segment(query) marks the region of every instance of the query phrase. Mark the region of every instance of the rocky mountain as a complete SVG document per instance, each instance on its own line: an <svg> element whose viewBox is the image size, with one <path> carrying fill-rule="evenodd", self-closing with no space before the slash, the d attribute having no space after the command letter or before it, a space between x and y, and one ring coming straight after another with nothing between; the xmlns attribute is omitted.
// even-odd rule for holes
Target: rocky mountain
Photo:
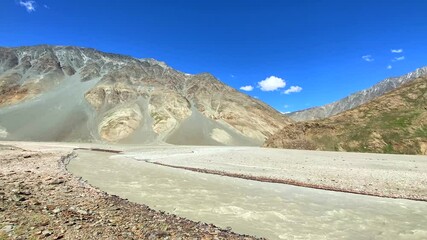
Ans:
<svg viewBox="0 0 427 240"><path fill-rule="evenodd" d="M344 112L326 119L304 122L298 122L287 125L282 130L275 134L266 141L265 146L270 147L340 151L375 152L382 153L427 154L427 76L417 78L379 97L372 101L350 110Z"/></svg>
<svg viewBox="0 0 427 240"><path fill-rule="evenodd" d="M265 139L291 121L264 103L237 91L221 82L209 73L195 74L186 74L173 69L162 62L151 59L137 59L122 55L106 53L87 48L42 45L32 47L0 48L0 139L44 141L102 141L118 143L153 143L225 145L261 145Z"/></svg>
<svg viewBox="0 0 427 240"><path fill-rule="evenodd" d="M388 78L378 83L370 88L357 92L337 101L323 106L311 108L304 110L293 112L286 115L296 121L306 121L326 118L356 107L368 102L404 84L423 76L427 76L427 67L423 67L400 77L396 77Z"/></svg>

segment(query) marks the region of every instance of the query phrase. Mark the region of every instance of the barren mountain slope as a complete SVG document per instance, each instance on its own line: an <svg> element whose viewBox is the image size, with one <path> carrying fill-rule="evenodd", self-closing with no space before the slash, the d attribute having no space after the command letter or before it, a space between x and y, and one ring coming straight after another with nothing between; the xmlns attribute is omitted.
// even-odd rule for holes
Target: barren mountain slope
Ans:
<svg viewBox="0 0 427 240"><path fill-rule="evenodd" d="M48 141L101 141L127 143L147 143L164 142L178 144L237 145L260 145L270 135L291 121L267 105L235 90L219 81L208 73L194 75L182 73L171 68L164 63L151 59L137 59L121 55L104 53L91 49L84 48L40 45L32 47L0 48L0 139Z"/></svg>
<svg viewBox="0 0 427 240"><path fill-rule="evenodd" d="M265 146L272 147L303 149L310 149L390 153L419 154L427 154L427 77L420 77L374 100L358 107L327 119L307 122L301 122L295 123L285 126L282 130L275 134L266 141Z"/></svg>
<svg viewBox="0 0 427 240"><path fill-rule="evenodd" d="M293 112L286 115L296 121L305 121L321 119L338 114L347 110L352 109L363 104L368 102L406 83L408 83L420 77L427 76L427 67L422 67L414 71L399 77L388 78L376 84L370 88L357 92L337 101L323 106L311 108L299 111Z"/></svg>

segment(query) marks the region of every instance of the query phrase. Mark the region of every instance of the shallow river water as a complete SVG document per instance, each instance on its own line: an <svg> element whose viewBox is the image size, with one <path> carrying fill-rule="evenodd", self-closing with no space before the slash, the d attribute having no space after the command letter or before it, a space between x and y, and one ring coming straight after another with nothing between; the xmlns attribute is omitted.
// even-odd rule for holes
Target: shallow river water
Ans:
<svg viewBox="0 0 427 240"><path fill-rule="evenodd" d="M390 199L313 189L273 183L266 183L234 178L200 173L160 166L126 157L107 153L84 151L77 151L78 157L72 160L67 167L69 171L108 193L120 196L134 202L143 203L154 209L161 210L197 221L212 223L221 227L230 227L236 232L274 239L427 239L427 203L407 200Z"/></svg>

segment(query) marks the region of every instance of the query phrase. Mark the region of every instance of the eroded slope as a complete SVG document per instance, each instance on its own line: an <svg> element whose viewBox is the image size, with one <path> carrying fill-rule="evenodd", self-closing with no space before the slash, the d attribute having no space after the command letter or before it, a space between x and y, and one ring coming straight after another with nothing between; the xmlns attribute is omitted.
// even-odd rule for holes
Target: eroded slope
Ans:
<svg viewBox="0 0 427 240"><path fill-rule="evenodd" d="M0 48L0 138L12 140L59 141L102 141L128 143L156 143L230 145L260 145L269 136L291 121L267 105L242 93L224 84L208 73L193 75L176 71L162 62L151 59L137 59L120 55L103 53L93 49L42 45L43 46L12 48ZM196 134L196 140L192 138L190 132Z"/></svg>
<svg viewBox="0 0 427 240"><path fill-rule="evenodd" d="M327 119L307 122L300 122L287 125L281 131L274 135L266 141L265 146L270 147L290 148L299 149L309 149L388 153L421 154L427 154L427 77L421 77L405 85L366 104Z"/></svg>

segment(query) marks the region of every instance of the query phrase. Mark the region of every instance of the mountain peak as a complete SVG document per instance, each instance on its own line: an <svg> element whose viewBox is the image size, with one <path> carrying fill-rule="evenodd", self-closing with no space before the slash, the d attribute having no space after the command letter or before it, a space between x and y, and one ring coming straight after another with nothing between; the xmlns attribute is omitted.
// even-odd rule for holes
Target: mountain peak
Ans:
<svg viewBox="0 0 427 240"><path fill-rule="evenodd" d="M265 139L290 121L269 106L229 87L208 73L193 75L182 73L155 59L138 59L123 55L101 52L95 49L66 46L39 45L31 47L5 48L0 49L0 116L0 137L11 140L68 141L101 141L127 143L161 143L207 145L261 145ZM31 116L38 116L31 123L27 121Z"/></svg>
<svg viewBox="0 0 427 240"><path fill-rule="evenodd" d="M166 69L169 69L170 68L165 62L156 60L157 59L149 58L141 58L143 59L138 59L141 61L150 63L152 65L158 65Z"/></svg>

